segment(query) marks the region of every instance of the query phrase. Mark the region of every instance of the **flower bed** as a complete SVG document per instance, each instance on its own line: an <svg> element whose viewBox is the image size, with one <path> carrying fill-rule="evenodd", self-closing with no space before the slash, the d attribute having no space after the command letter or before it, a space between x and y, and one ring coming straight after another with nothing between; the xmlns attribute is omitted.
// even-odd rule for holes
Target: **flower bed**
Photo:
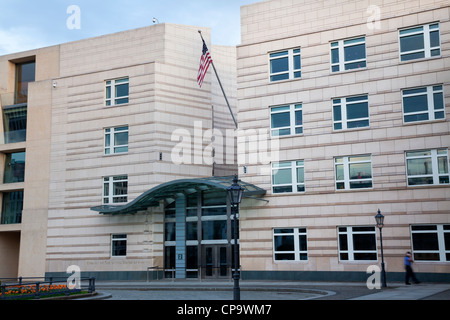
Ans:
<svg viewBox="0 0 450 320"><path fill-rule="evenodd" d="M72 294L78 293L82 290L76 289L68 289L66 284L25 284L23 285L8 285L4 291L4 296L0 291L0 299L15 299L38 298L44 298L54 296Z"/></svg>

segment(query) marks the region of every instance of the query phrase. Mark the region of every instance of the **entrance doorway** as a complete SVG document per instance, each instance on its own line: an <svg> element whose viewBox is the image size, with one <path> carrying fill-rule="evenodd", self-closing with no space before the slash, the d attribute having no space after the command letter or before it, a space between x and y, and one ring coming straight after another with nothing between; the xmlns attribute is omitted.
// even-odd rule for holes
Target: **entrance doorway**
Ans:
<svg viewBox="0 0 450 320"><path fill-rule="evenodd" d="M203 245L202 248L202 278L208 279L212 279L229 278L231 269L229 264L231 252L229 245Z"/></svg>

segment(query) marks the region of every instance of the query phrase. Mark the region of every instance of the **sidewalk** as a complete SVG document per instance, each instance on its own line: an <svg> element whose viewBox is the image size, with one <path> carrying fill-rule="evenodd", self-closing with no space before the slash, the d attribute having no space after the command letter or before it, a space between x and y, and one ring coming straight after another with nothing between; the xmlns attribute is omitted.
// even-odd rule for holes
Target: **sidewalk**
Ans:
<svg viewBox="0 0 450 320"><path fill-rule="evenodd" d="M243 300L374 300L412 300L431 299L435 296L444 300L450 300L450 283L425 283L407 286L401 283L388 283L388 288L369 290L365 283L341 282L261 281L240 281L241 296ZM180 281L160 280L147 282L129 281L96 281L96 290L101 293L100 297L116 300L165 300L215 300L228 299L233 288L233 281Z"/></svg>

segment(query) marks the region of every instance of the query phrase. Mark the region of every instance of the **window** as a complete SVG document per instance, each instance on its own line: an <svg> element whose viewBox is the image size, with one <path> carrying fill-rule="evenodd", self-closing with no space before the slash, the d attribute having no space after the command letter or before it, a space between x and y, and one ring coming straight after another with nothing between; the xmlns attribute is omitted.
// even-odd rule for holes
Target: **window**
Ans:
<svg viewBox="0 0 450 320"><path fill-rule="evenodd" d="M336 189L349 189L372 188L372 176L371 159L371 155L362 155L360 156L336 157L335 160Z"/></svg>
<svg viewBox="0 0 450 320"><path fill-rule="evenodd" d="M433 149L431 150L411 151L406 153L407 179L408 186L434 184L434 185L445 184L449 184L449 172L448 149Z"/></svg>
<svg viewBox="0 0 450 320"><path fill-rule="evenodd" d="M450 224L445 225L412 225L411 228L412 246L413 250L414 260L421 261L450 261Z"/></svg>
<svg viewBox="0 0 450 320"><path fill-rule="evenodd" d="M300 48L295 48L269 54L270 68L270 82L290 79L301 78L301 55Z"/></svg>
<svg viewBox="0 0 450 320"><path fill-rule="evenodd" d="M22 212L23 208L23 196L24 192L23 191L3 192L2 203L1 224L16 224L21 223Z"/></svg>
<svg viewBox="0 0 450 320"><path fill-rule="evenodd" d="M342 98L333 99L333 116L334 130L342 130L366 127L369 127L369 116L368 95L363 95L361 96L356 96L352 97Z"/></svg>
<svg viewBox="0 0 450 320"><path fill-rule="evenodd" d="M337 72L347 70L362 68L366 67L366 52L365 37L353 38L355 39L342 40L331 42L331 72Z"/></svg>
<svg viewBox="0 0 450 320"><path fill-rule="evenodd" d="M30 61L24 63L16 64L16 70L15 93L15 104L27 103L28 97L28 87L29 83L35 81L35 61Z"/></svg>
<svg viewBox="0 0 450 320"><path fill-rule="evenodd" d="M283 136L288 135L303 134L302 104L293 104L291 105L272 107L271 110L271 136Z"/></svg>
<svg viewBox="0 0 450 320"><path fill-rule="evenodd" d="M439 22L434 24L426 25L400 30L399 31L400 53L400 60L405 61L423 58L428 58L441 55L440 49Z"/></svg>
<svg viewBox="0 0 450 320"><path fill-rule="evenodd" d="M375 227L368 227L362 226L360 227L338 227L339 256L340 261L352 261L377 260L376 235Z"/></svg>
<svg viewBox="0 0 450 320"><path fill-rule="evenodd" d="M126 256L127 248L127 235L125 234L113 234L111 238L111 256Z"/></svg>
<svg viewBox="0 0 450 320"><path fill-rule="evenodd" d="M121 78L123 79L110 80L106 81L106 106L112 106L116 105L125 104L129 102L129 78Z"/></svg>
<svg viewBox="0 0 450 320"><path fill-rule="evenodd" d="M16 105L3 108L3 112L4 144L13 143L26 141L27 115L27 104L22 104L20 105Z"/></svg>
<svg viewBox="0 0 450 320"><path fill-rule="evenodd" d="M128 176L114 176L112 177L105 177L103 183L103 203L106 204L122 203L127 202L127 196Z"/></svg>
<svg viewBox="0 0 450 320"><path fill-rule="evenodd" d="M303 159L298 161L289 161L274 163L272 165L272 189L273 193L298 192L305 192L304 171L304 163Z"/></svg>
<svg viewBox="0 0 450 320"><path fill-rule="evenodd" d="M435 85L437 86L432 86L402 90L403 111L404 121L405 123L412 122L433 120L444 119L445 117L444 103L443 86L441 85Z"/></svg>
<svg viewBox="0 0 450 320"><path fill-rule="evenodd" d="M23 182L25 173L25 152L18 152L5 155L5 166L4 170L3 183L10 183Z"/></svg>
<svg viewBox="0 0 450 320"><path fill-rule="evenodd" d="M273 235L274 237L274 260L277 261L289 260L294 261L300 261L308 259L307 248L307 237L306 228L284 228L282 229L274 229Z"/></svg>
<svg viewBox="0 0 450 320"><path fill-rule="evenodd" d="M128 126L122 126L124 127L108 128L105 129L105 142L104 151L106 155L111 154L124 153L128 152Z"/></svg>

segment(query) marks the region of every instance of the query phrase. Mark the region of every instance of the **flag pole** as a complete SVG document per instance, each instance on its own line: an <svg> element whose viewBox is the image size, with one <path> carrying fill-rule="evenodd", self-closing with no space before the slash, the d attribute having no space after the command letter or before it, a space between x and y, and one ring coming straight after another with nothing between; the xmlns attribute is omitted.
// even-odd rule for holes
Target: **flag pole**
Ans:
<svg viewBox="0 0 450 320"><path fill-rule="evenodd" d="M234 115L231 108L228 100L221 82L215 67L213 59L211 59L211 64L215 73L217 79L221 89L226 102L232 118L234 122L236 129L238 128L238 125ZM203 42L204 42L204 40L202 34L200 30L198 30L199 33Z"/></svg>

